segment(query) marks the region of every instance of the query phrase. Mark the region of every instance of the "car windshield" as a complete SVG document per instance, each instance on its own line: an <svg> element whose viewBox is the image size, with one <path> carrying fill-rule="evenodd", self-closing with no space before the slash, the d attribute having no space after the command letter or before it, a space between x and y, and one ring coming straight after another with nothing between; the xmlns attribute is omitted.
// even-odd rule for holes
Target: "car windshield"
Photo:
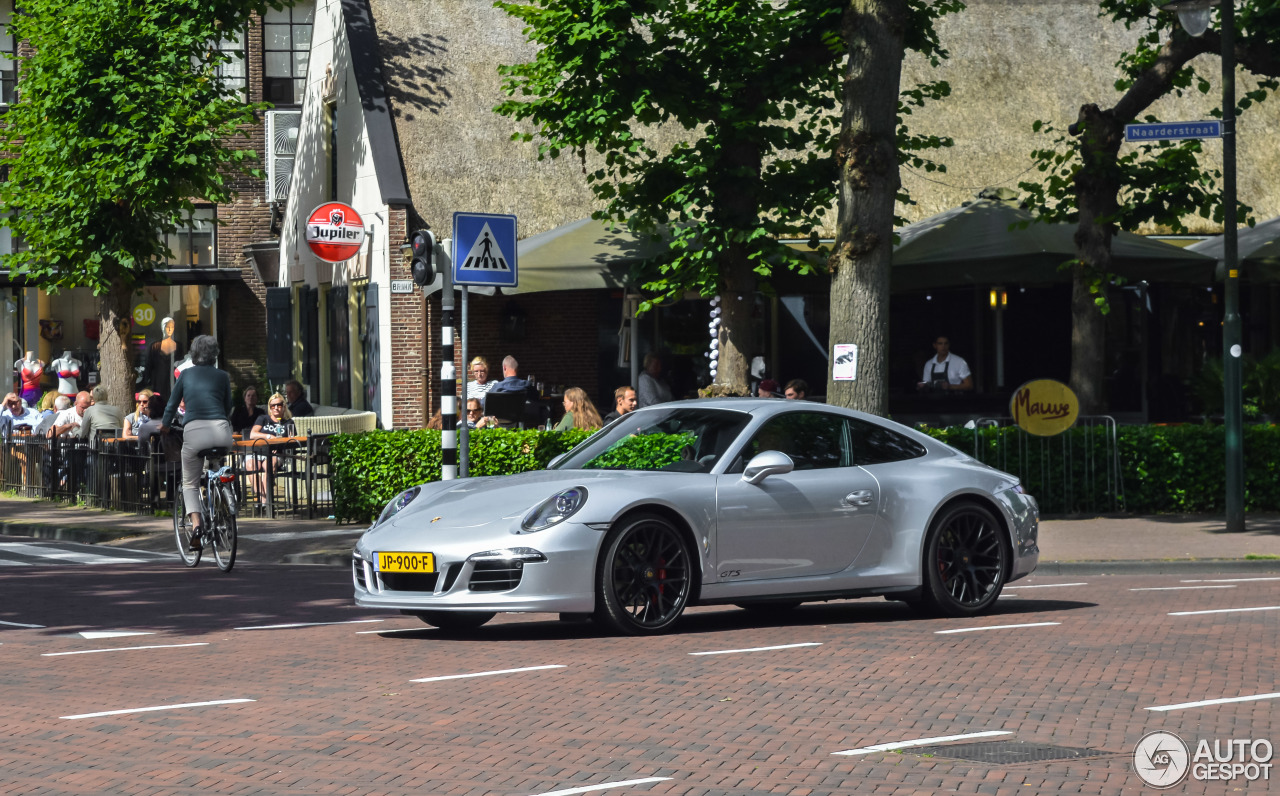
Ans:
<svg viewBox="0 0 1280 796"><path fill-rule="evenodd" d="M589 438L556 464L555 469L655 470L698 473L709 472L751 419L748 413L717 409L674 407L652 409L627 414L606 429Z"/></svg>

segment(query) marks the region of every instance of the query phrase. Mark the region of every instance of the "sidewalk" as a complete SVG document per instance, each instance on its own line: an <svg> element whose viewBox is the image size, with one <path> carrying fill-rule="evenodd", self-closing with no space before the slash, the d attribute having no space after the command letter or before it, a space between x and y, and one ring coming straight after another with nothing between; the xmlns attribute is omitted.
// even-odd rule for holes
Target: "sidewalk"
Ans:
<svg viewBox="0 0 1280 796"><path fill-rule="evenodd" d="M1203 516L1184 517L1171 515L1144 517L1113 516L1084 519L1052 519L1041 521L1039 574L1077 574L1133 572L1280 571L1280 515L1249 515L1245 533L1226 533L1223 519ZM174 547L171 517L141 516L74 507L65 507L46 501L0 496L0 535L31 536L168 552ZM351 547L367 526L362 524L338 525L333 519L241 518L239 525L242 548L251 561L348 565Z"/></svg>

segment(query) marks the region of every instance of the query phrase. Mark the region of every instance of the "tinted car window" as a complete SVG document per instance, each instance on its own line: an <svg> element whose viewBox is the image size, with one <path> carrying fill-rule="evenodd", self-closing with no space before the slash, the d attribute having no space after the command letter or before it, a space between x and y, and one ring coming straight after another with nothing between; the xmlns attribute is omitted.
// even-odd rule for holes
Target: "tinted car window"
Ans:
<svg viewBox="0 0 1280 796"><path fill-rule="evenodd" d="M762 451L775 450L786 454L794 461L796 471L851 466L844 418L827 413L798 411L781 414L769 419L755 434L735 463L733 471L740 472L751 458Z"/></svg>
<svg viewBox="0 0 1280 796"><path fill-rule="evenodd" d="M924 456L927 451L923 445L903 435L873 423L857 419L849 419L853 462L859 465L871 465L905 460Z"/></svg>

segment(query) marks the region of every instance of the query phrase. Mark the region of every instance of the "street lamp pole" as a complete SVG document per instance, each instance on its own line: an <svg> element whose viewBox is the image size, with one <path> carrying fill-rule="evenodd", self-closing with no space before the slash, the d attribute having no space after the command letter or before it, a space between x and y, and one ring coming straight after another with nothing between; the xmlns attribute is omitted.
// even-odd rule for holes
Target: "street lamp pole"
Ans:
<svg viewBox="0 0 1280 796"><path fill-rule="evenodd" d="M1234 47L1236 35L1233 0L1221 4L1222 132L1223 143L1224 265L1225 271L1224 294L1223 350L1226 505L1226 532L1245 531L1244 492L1242 385L1242 323L1239 311L1239 290L1237 194L1237 173L1235 65ZM1183 0L1163 5L1164 9L1177 11L1184 28L1192 36L1201 36L1207 27L1209 8L1219 4L1220 0Z"/></svg>
<svg viewBox="0 0 1280 796"><path fill-rule="evenodd" d="M1242 434L1242 323L1239 311L1239 275L1237 226L1237 155L1235 107L1235 43L1234 0L1228 0L1221 7L1222 31L1223 129L1225 305L1223 332L1224 386L1224 413L1226 456L1226 531L1240 532L1245 530L1243 445Z"/></svg>

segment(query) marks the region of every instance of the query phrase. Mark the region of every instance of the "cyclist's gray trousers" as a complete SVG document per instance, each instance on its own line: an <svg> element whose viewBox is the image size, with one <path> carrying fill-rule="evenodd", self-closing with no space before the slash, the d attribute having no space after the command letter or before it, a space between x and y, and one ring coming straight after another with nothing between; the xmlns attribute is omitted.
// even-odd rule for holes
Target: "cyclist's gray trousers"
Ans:
<svg viewBox="0 0 1280 796"><path fill-rule="evenodd" d="M198 455L198 451L214 447L233 448L232 430L228 420L192 420L183 424L183 442L182 453L183 475L183 496L187 513L198 513L201 502L199 486L200 478L203 468L203 461Z"/></svg>

